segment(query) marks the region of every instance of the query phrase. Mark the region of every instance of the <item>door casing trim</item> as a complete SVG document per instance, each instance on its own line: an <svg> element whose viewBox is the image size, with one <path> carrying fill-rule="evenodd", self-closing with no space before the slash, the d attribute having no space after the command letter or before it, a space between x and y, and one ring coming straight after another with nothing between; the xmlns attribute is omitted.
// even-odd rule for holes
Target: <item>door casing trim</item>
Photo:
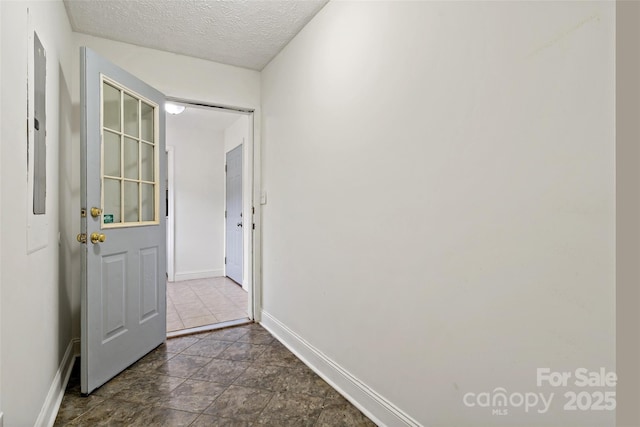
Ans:
<svg viewBox="0 0 640 427"><path fill-rule="evenodd" d="M248 179L249 191L243 193L243 205L252 207L250 227L245 227L245 232L250 232L249 247L244 247L244 260L249 266L249 274L247 278L248 302L248 318L253 321L259 322L261 309L261 289L260 272L261 260L259 248L261 224L259 220L261 211L261 204L256 202L256 195L261 187L259 164L259 149L255 141L255 109L181 98L167 95L164 100L198 108L219 110L235 112L249 116L248 122L249 126L245 151L247 157L243 156L243 166L248 169ZM173 220L174 216L174 187L175 171L168 168L174 168L173 159L173 147L167 145L167 174L169 193L169 216L167 230L167 270L173 272L173 281L175 281L175 224Z"/></svg>

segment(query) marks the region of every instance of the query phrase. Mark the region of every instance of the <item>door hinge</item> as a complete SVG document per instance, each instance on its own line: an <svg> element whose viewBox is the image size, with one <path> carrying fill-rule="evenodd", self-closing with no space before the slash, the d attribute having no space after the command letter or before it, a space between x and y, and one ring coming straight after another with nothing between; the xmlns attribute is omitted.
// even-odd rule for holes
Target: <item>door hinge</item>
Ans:
<svg viewBox="0 0 640 427"><path fill-rule="evenodd" d="M224 263L226 266L227 260L226 255L224 258Z"/></svg>
<svg viewBox="0 0 640 427"><path fill-rule="evenodd" d="M252 224L252 229L255 230L255 223Z"/></svg>
<svg viewBox="0 0 640 427"><path fill-rule="evenodd" d="M252 206L252 214L255 215L255 207Z"/></svg>
<svg viewBox="0 0 640 427"><path fill-rule="evenodd" d="M227 164L225 164L225 174L227 171Z"/></svg>
<svg viewBox="0 0 640 427"><path fill-rule="evenodd" d="M225 209L224 216L226 219L227 217L227 212Z"/></svg>

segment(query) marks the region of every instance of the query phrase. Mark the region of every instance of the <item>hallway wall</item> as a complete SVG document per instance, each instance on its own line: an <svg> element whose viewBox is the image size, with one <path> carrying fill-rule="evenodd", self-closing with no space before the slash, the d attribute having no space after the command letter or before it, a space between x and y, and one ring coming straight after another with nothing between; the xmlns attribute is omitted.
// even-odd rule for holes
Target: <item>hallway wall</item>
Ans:
<svg viewBox="0 0 640 427"><path fill-rule="evenodd" d="M465 407L462 396L503 387L510 393L536 391L536 369L615 369L615 2L330 2L262 72L263 124L263 187L269 196L263 211L263 320L371 414L387 425L463 426L496 425L613 426L612 411L563 411L562 390L547 414L510 407L509 417L495 417L489 408Z"/></svg>
<svg viewBox="0 0 640 427"><path fill-rule="evenodd" d="M1 101L2 119L0 155L2 176L0 192L1 263L0 270L0 339L0 385L1 389L0 412L4 413L4 426L19 427L48 423L54 403L47 400L61 383L59 368L64 368L65 357L73 355L70 268L72 248L75 244L75 235L69 228L72 211L69 178L71 171L69 165L72 118L76 113L71 102L71 30L62 1L1 1L0 5L1 15ZM25 130L27 105L27 66L33 29L37 32L46 52L46 136L47 174L46 214L34 220L27 184L27 138ZM41 228L29 230L38 221ZM39 241L37 245L27 244L34 241L34 235Z"/></svg>
<svg viewBox="0 0 640 427"><path fill-rule="evenodd" d="M224 243L225 239L224 212L225 208L224 177L225 154L224 149L224 131L217 128L212 120L206 117L217 113L212 111L188 109L180 115L167 115L167 124L166 135L167 145L174 146L175 188L175 281L211 277L224 276Z"/></svg>

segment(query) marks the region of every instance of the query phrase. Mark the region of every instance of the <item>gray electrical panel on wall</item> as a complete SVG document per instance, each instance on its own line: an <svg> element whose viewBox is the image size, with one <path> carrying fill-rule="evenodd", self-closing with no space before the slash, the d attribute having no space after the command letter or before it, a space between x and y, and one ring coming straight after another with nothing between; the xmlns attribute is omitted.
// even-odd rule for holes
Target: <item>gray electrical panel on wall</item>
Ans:
<svg viewBox="0 0 640 427"><path fill-rule="evenodd" d="M37 35L34 32L34 115L32 124L34 132L34 164L33 187L33 213L37 215L41 214L45 214L46 206L46 95L46 58L45 51Z"/></svg>

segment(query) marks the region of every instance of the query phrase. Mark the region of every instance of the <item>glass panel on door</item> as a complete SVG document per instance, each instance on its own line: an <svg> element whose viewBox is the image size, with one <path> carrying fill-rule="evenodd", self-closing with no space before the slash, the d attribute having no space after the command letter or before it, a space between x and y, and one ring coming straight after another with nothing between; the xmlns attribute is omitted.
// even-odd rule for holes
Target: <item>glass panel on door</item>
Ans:
<svg viewBox="0 0 640 427"><path fill-rule="evenodd" d="M156 194L158 187L158 156L155 145L155 125L159 111L157 106L134 93L103 77L102 88L102 195L103 204L102 228L158 224L158 198Z"/></svg>
<svg viewBox="0 0 640 427"><path fill-rule="evenodd" d="M117 131L121 131L120 124L120 117L121 91L114 87L104 82L103 83L103 127Z"/></svg>

